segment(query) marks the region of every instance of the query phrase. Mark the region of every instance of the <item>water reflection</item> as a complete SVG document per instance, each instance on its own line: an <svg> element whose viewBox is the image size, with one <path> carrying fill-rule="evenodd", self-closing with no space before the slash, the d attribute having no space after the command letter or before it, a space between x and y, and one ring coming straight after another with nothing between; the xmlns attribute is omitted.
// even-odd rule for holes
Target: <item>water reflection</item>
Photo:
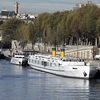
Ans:
<svg viewBox="0 0 100 100"><path fill-rule="evenodd" d="M100 80L92 80L90 81L82 79L77 79L65 78L61 77L46 73L38 71L31 69L26 69L19 66L12 65L8 62L3 61L1 62L0 60L0 100L99 100L100 96Z"/></svg>
<svg viewBox="0 0 100 100"><path fill-rule="evenodd" d="M66 78L62 78L54 76L47 74L46 75L45 73L44 78L40 79L39 81L40 85L39 83L38 86L41 91L38 91L39 94L41 94L38 99L46 100L47 97L49 100L68 100L66 99L71 100L82 100L82 98L86 98L84 99L88 100L87 95L89 95L89 82L88 80L72 79Z"/></svg>
<svg viewBox="0 0 100 100"><path fill-rule="evenodd" d="M89 91L90 89L89 94L89 100L100 100L100 79L96 80L91 80L90 82Z"/></svg>

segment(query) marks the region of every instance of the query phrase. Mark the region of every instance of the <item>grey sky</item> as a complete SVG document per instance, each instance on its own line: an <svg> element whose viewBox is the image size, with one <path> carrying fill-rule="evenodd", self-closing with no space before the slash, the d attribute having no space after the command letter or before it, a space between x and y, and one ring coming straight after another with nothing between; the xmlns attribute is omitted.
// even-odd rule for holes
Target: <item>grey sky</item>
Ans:
<svg viewBox="0 0 100 100"><path fill-rule="evenodd" d="M47 12L51 12L60 11L69 10L73 8L78 3L83 3L89 1L87 0L0 0L0 10L5 9L9 10L13 10L14 8L14 2L17 1L20 3L20 11L23 12L27 12L28 13L29 12L34 13ZM100 3L100 0L90 0L94 3Z"/></svg>

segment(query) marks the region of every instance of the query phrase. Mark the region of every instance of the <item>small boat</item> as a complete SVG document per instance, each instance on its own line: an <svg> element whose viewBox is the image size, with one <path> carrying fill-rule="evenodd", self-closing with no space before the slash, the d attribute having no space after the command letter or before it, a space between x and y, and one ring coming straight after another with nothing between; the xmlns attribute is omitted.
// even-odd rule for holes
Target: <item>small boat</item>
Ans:
<svg viewBox="0 0 100 100"><path fill-rule="evenodd" d="M98 70L97 68L99 67L93 64L94 63L87 62L83 60L74 59L70 59L57 57L53 57L50 55L36 54L34 55L29 55L28 59L28 63L30 66L31 67L37 70L38 70L50 73L61 76L67 77L80 78L87 79L94 78Z"/></svg>
<svg viewBox="0 0 100 100"><path fill-rule="evenodd" d="M24 54L18 53L17 54L13 54L15 55L11 57L11 59L10 63L17 65L26 66L28 65L28 61Z"/></svg>
<svg viewBox="0 0 100 100"><path fill-rule="evenodd" d="M95 57L93 57L97 60L100 60L100 55L95 55Z"/></svg>

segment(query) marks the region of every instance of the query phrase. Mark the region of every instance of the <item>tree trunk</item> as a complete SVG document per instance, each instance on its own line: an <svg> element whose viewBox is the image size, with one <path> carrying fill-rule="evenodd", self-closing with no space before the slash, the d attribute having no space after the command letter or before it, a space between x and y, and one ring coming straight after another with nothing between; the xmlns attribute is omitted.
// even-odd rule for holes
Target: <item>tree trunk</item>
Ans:
<svg viewBox="0 0 100 100"><path fill-rule="evenodd" d="M97 38L95 38L95 45L97 48Z"/></svg>

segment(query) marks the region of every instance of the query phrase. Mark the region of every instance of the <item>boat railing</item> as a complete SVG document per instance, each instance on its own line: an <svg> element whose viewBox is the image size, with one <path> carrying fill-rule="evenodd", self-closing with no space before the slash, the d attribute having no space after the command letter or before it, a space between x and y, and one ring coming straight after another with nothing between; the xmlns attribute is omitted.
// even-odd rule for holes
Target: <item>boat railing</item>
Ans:
<svg viewBox="0 0 100 100"><path fill-rule="evenodd" d="M77 62L75 61L80 62L84 62L84 59L73 59L65 58L60 60L65 61L74 61Z"/></svg>

